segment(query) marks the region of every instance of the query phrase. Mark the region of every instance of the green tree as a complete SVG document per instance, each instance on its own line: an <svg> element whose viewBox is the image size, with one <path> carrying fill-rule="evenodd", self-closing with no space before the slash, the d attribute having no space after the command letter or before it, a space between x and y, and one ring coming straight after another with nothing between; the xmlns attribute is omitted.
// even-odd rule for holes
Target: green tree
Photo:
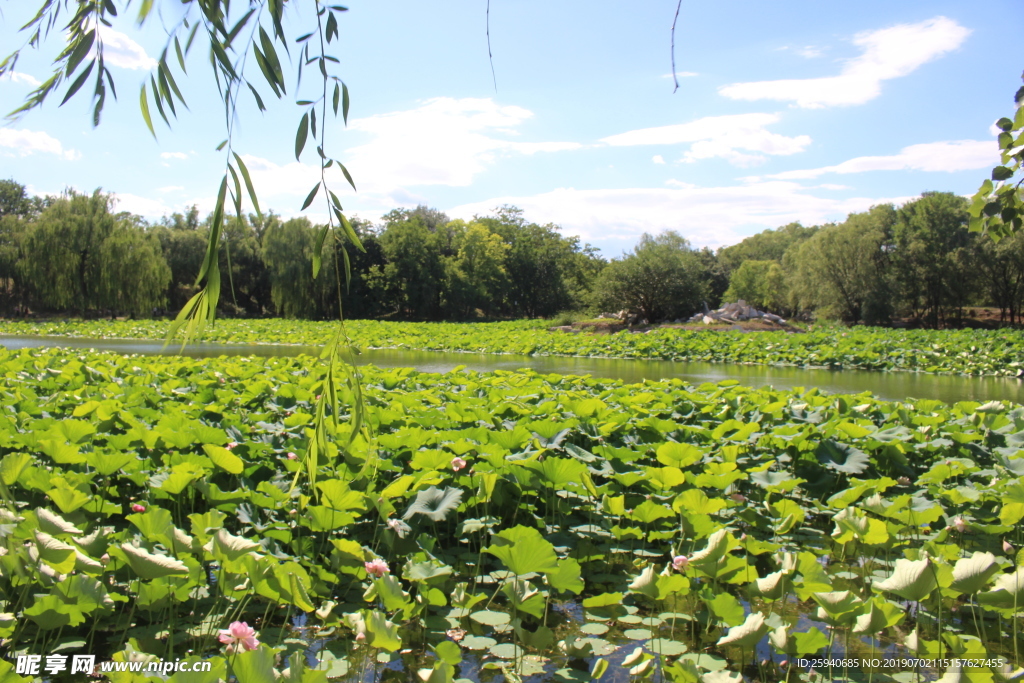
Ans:
<svg viewBox="0 0 1024 683"><path fill-rule="evenodd" d="M446 258L446 305L451 317L463 319L475 317L478 310L488 316L497 315L502 294L508 285L508 274L505 267L505 260L510 247L480 222L472 222L467 225L463 220L451 221L448 226L456 234L457 252L455 256Z"/></svg>
<svg viewBox="0 0 1024 683"><path fill-rule="evenodd" d="M968 231L968 202L954 193L926 192L921 198L906 204L898 210L894 229L893 271L899 290L901 304L907 312L933 326L942 325L953 311L960 320L963 306L968 303L975 280L976 268L972 235Z"/></svg>
<svg viewBox="0 0 1024 683"><path fill-rule="evenodd" d="M703 270L701 261L685 239L673 230L656 236L644 234L632 252L619 259L612 260L601 273L595 286L596 301L602 309L626 309L638 313L650 323L660 320L687 317L700 308L707 294L707 284L701 277Z"/></svg>
<svg viewBox="0 0 1024 683"><path fill-rule="evenodd" d="M383 271L385 287L382 297L399 316L435 320L442 318L444 290L446 277L444 258L455 256L454 229L447 227L449 222L433 223L420 212L392 212L385 216L386 226L379 238L386 262Z"/></svg>
<svg viewBox="0 0 1024 683"><path fill-rule="evenodd" d="M321 272L325 277L313 278L310 263L318 232L306 218L294 218L284 222L277 221L270 224L264 233L262 252L268 273L272 300L276 313L285 317L320 319L337 316L336 284L332 277L335 273L332 247L328 245Z"/></svg>
<svg viewBox="0 0 1024 683"><path fill-rule="evenodd" d="M785 282L781 275L781 265L775 260L746 260L732 273L727 291L723 294L723 299L728 302L734 302L742 300L759 309L771 311L781 311L786 299Z"/></svg>
<svg viewBox="0 0 1024 683"><path fill-rule="evenodd" d="M766 230L746 238L737 244L719 249L718 257L726 273L731 275L746 260L781 262L786 251L795 245L809 238L819 229L817 226L805 227L796 222L774 229Z"/></svg>
<svg viewBox="0 0 1024 683"><path fill-rule="evenodd" d="M868 212L851 214L842 224L825 226L804 242L794 248L795 277L791 279L799 308L816 310L828 317L836 317L848 322L864 321L870 324L888 321L893 311L891 260L894 227L898 211L890 204L872 207Z"/></svg>
<svg viewBox="0 0 1024 683"><path fill-rule="evenodd" d="M166 292L171 279L171 270L163 256L159 239L124 222L119 222L100 244L98 250L98 262L104 265L99 269L94 298L96 307L115 312L131 314L136 317L149 316L154 308L162 306L166 303Z"/></svg>
<svg viewBox="0 0 1024 683"><path fill-rule="evenodd" d="M1000 322L1019 323L1024 322L1022 315L1022 303L1024 303L1024 230L1001 240L997 243L992 240L980 240L978 244L979 256L977 260L980 278L988 301L1000 309Z"/></svg>

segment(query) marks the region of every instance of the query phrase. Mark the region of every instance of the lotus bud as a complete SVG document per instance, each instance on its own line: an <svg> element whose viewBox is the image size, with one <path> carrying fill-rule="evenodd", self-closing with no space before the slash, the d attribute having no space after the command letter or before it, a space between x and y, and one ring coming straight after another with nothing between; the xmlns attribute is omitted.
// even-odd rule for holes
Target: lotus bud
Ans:
<svg viewBox="0 0 1024 683"><path fill-rule="evenodd" d="M785 669L788 665L789 664L788 660L782 660L779 665L781 669Z"/></svg>
<svg viewBox="0 0 1024 683"><path fill-rule="evenodd" d="M110 555L108 553L104 553L100 558L100 561L103 566L108 565L111 559Z"/></svg>
<svg viewBox="0 0 1024 683"><path fill-rule="evenodd" d="M459 471L467 466L467 461L462 458L458 456L452 459L451 464L452 469L455 473Z"/></svg>
<svg viewBox="0 0 1024 683"><path fill-rule="evenodd" d="M898 484L902 485L903 486L907 486L911 484L911 480L907 477L906 476L902 476L897 479Z"/></svg>
<svg viewBox="0 0 1024 683"><path fill-rule="evenodd" d="M689 561L687 557L682 555L673 557L672 563L673 567L678 571L685 571L688 565Z"/></svg>
<svg viewBox="0 0 1024 683"><path fill-rule="evenodd" d="M296 453L292 452L288 452L286 456L288 460L296 460L298 456L297 455Z"/></svg>
<svg viewBox="0 0 1024 683"><path fill-rule="evenodd" d="M361 643L365 641L366 637L364 633L360 632L356 634L355 638L356 642L357 642Z"/></svg>
<svg viewBox="0 0 1024 683"><path fill-rule="evenodd" d="M239 445L238 442L232 441L226 445L226 449L228 450L232 450L233 449Z"/></svg>
<svg viewBox="0 0 1024 683"><path fill-rule="evenodd" d="M131 504L131 510L136 513L142 513L146 510L145 506L137 503Z"/></svg>
<svg viewBox="0 0 1024 683"><path fill-rule="evenodd" d="M1003 550L1006 554L1011 554L1014 552L1014 548L1009 542L1004 539L1002 546Z"/></svg>
<svg viewBox="0 0 1024 683"><path fill-rule="evenodd" d="M289 515L294 516L298 514L298 511L295 509L291 509L288 513Z"/></svg>
<svg viewBox="0 0 1024 683"><path fill-rule="evenodd" d="M746 502L747 498L743 494L739 493L735 493L731 495L731 499L735 502L740 503Z"/></svg>
<svg viewBox="0 0 1024 683"><path fill-rule="evenodd" d="M963 533L967 530L968 524L962 516L959 516L954 519L953 524L953 529L954 527L958 533Z"/></svg>

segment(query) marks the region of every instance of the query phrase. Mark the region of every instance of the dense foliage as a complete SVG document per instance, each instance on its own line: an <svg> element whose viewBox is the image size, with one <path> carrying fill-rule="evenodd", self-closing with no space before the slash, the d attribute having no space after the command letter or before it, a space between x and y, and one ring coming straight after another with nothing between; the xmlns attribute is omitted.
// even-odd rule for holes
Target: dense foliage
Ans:
<svg viewBox="0 0 1024 683"><path fill-rule="evenodd" d="M226 218L222 227L218 271L227 275L221 310L234 316L327 319L338 317L339 281L349 280L340 293L345 317L450 320L551 316L567 310L595 314L625 309L650 322L687 318L703 306L742 299L761 309L792 315L808 314L851 322L884 324L896 317L915 319L931 327L956 325L966 306L998 306L1004 322L1019 323L1024 302L1024 233L996 242L968 231L968 206L963 198L947 193L928 193L899 208L887 204L850 215L843 223L805 228L796 223L757 234L717 252L693 249L679 234L644 235L632 251L608 262L576 238L561 235L557 226L530 223L512 206L466 223L425 207L393 210L377 226L354 218L349 224L364 249L347 251L331 240L318 247L323 228L300 218L285 221L272 214ZM29 201L17 182L0 181L0 310L148 315L155 309L177 311L201 290L194 280L207 256L211 217L202 220L194 207L150 225L138 217L114 213L109 198L99 193ZM320 276L314 279L310 263L317 252L321 258Z"/></svg>
<svg viewBox="0 0 1024 683"><path fill-rule="evenodd" d="M918 330L861 327L851 328L816 326L804 333L768 332L749 333L660 327L644 333L572 334L548 331L545 321L521 321L486 323L421 323L354 320L345 324L349 335L358 347L535 355L576 356L753 364L1002 376L1024 376L1024 334L1014 330ZM331 332L330 323L280 320L223 320L207 333L207 340L220 342L296 344L314 346ZM166 325L158 321L0 322L0 334L32 334L108 338L161 339Z"/></svg>
<svg viewBox="0 0 1024 683"><path fill-rule="evenodd" d="M468 223L422 208L389 212L379 227L353 218L350 225L364 249L347 252L332 240L317 248L322 228L301 217L285 221L272 214L227 218L222 226L218 270L225 275L223 311L244 316L280 315L308 319L337 319L340 293L346 317L391 317L427 319L470 319L480 317L536 317L582 307L603 261L577 239L560 235L557 226L528 223L517 209L506 207ZM115 213L112 198L98 191L89 197L70 192L40 208L23 197L25 188L12 181L1 181L0 189L13 199L0 201L0 311L65 311L80 314L151 316L154 309L180 310L200 289L195 280L207 256L211 217L201 220L195 207L150 225L136 216ZM322 265L315 280L311 264L314 253L320 253Z"/></svg>
<svg viewBox="0 0 1024 683"><path fill-rule="evenodd" d="M395 662L451 683L458 667L490 681L489 667L516 676L545 672L570 681L626 674L689 683L727 666L743 671L756 644L767 636L774 655L754 670L762 680L809 680L794 658L821 653L876 653L873 637L898 638L903 652L925 656L1001 657L1013 669L1021 663L1019 602L1024 601L1024 566L1019 566L1024 512L1024 411L999 404L885 403L868 395L832 396L675 381L631 386L600 380L519 373L430 375L409 370L363 370L375 441L358 440L322 466L315 492L293 480L312 414L318 378L308 359L191 359L52 351L0 352L5 412L0 417L0 548L0 633L12 653L84 650L117 659L213 656L214 681L230 667L241 683L273 683L276 669L290 668L286 680L310 683L372 668L386 680L407 680ZM233 620L255 626L260 646L225 657L216 635ZM15 681L9 661L0 661L0 675ZM116 672L113 681L139 680Z"/></svg>

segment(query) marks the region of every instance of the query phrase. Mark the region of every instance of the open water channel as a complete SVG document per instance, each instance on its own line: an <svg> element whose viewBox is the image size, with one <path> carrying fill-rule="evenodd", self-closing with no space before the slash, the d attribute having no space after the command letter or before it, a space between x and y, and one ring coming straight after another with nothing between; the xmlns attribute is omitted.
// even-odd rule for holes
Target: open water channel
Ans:
<svg viewBox="0 0 1024 683"><path fill-rule="evenodd" d="M871 393L885 400L934 399L946 402L1001 400L1024 404L1024 382L1015 378L995 377L974 377L905 372L879 372L852 370L833 370L798 367L577 357L505 355L389 349L368 349L359 356L359 363L386 367L413 367L420 371L443 373L460 366L476 371L515 370L527 368L543 374L588 375L599 378L620 379L628 383L675 378L694 384L734 380L744 385L758 387L769 385L782 389L797 387L815 387L830 393ZM175 354L181 349L176 344L165 348L162 341L59 337L53 336L0 336L0 345L13 349L41 347L82 348L141 355ZM295 345L199 343L185 347L183 354L192 357L215 357L223 355L289 356L320 353L318 347Z"/></svg>

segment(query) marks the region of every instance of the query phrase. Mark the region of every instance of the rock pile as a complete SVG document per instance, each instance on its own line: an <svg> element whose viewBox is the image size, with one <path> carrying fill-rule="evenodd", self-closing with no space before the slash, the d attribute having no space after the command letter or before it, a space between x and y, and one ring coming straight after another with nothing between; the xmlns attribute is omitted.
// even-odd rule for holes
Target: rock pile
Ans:
<svg viewBox="0 0 1024 683"><path fill-rule="evenodd" d="M706 306L703 312L696 313L688 322L693 323L701 322L708 325L718 322L736 322L754 319L760 319L777 324L786 324L786 320L774 314L761 311L749 305L742 299L734 303L727 304L715 311L709 311Z"/></svg>

